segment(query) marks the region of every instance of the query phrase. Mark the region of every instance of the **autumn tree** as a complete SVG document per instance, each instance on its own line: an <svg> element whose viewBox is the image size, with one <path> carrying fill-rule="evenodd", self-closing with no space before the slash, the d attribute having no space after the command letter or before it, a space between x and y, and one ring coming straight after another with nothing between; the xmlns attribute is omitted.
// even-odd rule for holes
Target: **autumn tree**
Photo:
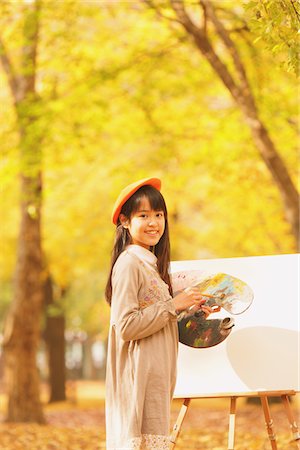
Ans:
<svg viewBox="0 0 300 450"><path fill-rule="evenodd" d="M249 128L260 155L270 172L275 183L281 194L286 217L291 227L297 245L299 245L298 239L299 235L299 194L294 182L287 169L284 161L270 136L267 128L260 116L255 97L248 77L246 68L237 46L228 28L224 25L224 21L220 18L223 8L219 6L216 8L213 2L209 0L200 0L198 4L194 2L181 0L172 0L168 3L153 0L146 0L145 3L155 10L159 16L181 25L196 47L206 59L215 73L222 82L239 108ZM175 15L168 13L168 7ZM239 26L246 27L245 23L240 23Z"/></svg>
<svg viewBox="0 0 300 450"><path fill-rule="evenodd" d="M40 4L38 0L32 3L24 5L24 17L20 67L15 65L7 51L4 41L0 40L0 54L2 64L7 76L12 96L18 126L21 169L20 179L21 183L21 219L18 242L17 255L17 263L14 280L14 297L7 317L4 334L5 364L6 379L9 399L7 421L36 421L40 423L45 422L39 396L39 375L36 363L36 356L40 335L40 323L43 299L43 257L41 243L41 213L42 191L41 156L41 136L37 123L41 113L41 104L36 89L36 70L38 46Z"/></svg>

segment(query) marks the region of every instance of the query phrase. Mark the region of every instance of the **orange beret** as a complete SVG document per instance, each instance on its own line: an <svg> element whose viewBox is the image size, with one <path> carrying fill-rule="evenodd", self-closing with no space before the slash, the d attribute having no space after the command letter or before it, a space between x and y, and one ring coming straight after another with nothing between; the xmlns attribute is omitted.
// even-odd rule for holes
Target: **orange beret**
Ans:
<svg viewBox="0 0 300 450"><path fill-rule="evenodd" d="M112 222L117 225L118 218L120 214L122 207L129 198L141 187L145 185L149 185L155 188L160 191L161 187L161 180L157 178L145 178L129 185L122 190L115 203L113 208L112 217Z"/></svg>

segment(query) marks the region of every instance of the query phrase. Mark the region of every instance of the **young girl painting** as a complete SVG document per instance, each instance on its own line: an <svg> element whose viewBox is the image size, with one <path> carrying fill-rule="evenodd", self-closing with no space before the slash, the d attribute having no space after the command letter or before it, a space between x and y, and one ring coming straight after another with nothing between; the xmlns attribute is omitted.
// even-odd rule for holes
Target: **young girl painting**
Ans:
<svg viewBox="0 0 300 450"><path fill-rule="evenodd" d="M172 287L169 274L170 250L167 208L160 190L162 184L158 178L147 178L127 186L120 194L113 209L112 221L116 226L116 236L112 256L111 269L106 288L106 297L111 307L111 315L108 346L106 385L106 428L107 450L162 450L169 449L170 406L175 385L178 340L177 313L190 307L201 308L207 316L210 312L209 308L201 305L205 302L196 288L190 288L173 297Z"/></svg>

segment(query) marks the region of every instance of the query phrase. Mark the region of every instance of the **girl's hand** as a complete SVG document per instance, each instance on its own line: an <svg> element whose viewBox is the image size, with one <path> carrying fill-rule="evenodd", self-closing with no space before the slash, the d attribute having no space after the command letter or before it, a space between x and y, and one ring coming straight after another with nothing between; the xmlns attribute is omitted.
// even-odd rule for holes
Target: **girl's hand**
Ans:
<svg viewBox="0 0 300 450"><path fill-rule="evenodd" d="M214 312L213 308L212 308L207 305L203 305L200 307L201 311L203 311L204 314L206 319L207 319L209 315L213 312Z"/></svg>
<svg viewBox="0 0 300 450"><path fill-rule="evenodd" d="M192 287L186 289L179 294L174 297L173 300L175 307L175 309L179 312L183 311L191 307L192 307L195 312L201 308L206 308L202 310L208 316L212 309L206 306L200 306L205 303L206 299L202 297L198 289Z"/></svg>

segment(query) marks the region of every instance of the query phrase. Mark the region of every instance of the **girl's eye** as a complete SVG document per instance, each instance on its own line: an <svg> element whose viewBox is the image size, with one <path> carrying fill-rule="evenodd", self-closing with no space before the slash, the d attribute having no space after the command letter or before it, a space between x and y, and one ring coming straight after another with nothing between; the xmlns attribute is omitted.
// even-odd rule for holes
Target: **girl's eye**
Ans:
<svg viewBox="0 0 300 450"><path fill-rule="evenodd" d="M157 217L163 217L163 213L157 213Z"/></svg>

